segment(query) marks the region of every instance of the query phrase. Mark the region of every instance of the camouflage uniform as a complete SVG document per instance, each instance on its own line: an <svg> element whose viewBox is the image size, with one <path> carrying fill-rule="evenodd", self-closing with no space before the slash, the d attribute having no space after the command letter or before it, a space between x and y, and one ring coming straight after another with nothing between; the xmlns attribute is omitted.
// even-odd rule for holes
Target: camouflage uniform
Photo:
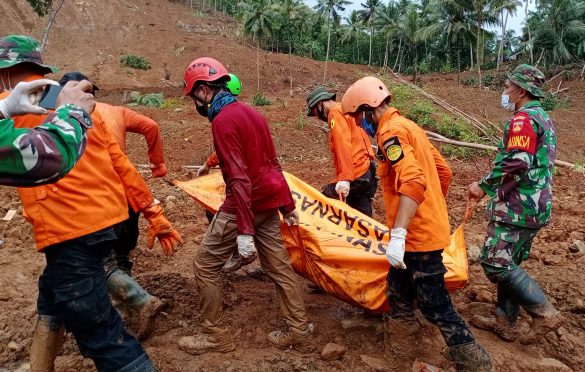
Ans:
<svg viewBox="0 0 585 372"><path fill-rule="evenodd" d="M86 131L92 124L90 116L81 108L71 105L66 105L57 109L55 113L48 116L43 124L33 129L16 129L11 119L0 120L0 184L12 186L37 186L42 184L51 183L66 175L83 153L87 142ZM58 72L57 68L43 63L40 48L38 41L28 36L10 35L0 39L0 69L7 69L21 63L32 63L36 65L45 73Z"/></svg>
<svg viewBox="0 0 585 372"><path fill-rule="evenodd" d="M517 337L518 328L517 323L520 307L522 307L543 325L534 327L526 337L536 339L538 332L548 332L558 325L558 313L550 303L536 281L518 266L528 257L533 239L541 228L549 223L551 215L552 189L556 143L556 135L553 123L538 101L534 100L522 106L506 124L492 171L480 181L479 185L491 199L487 208L487 214L490 219L487 235L480 257L481 264L488 278L497 285L496 318L488 318L478 315L474 316L472 323L480 328L492 330L505 340L512 341ZM509 80L536 97L543 97L544 93L541 88L544 82L544 75L537 69L528 65L521 65L508 75Z"/></svg>
<svg viewBox="0 0 585 372"><path fill-rule="evenodd" d="M549 223L551 215L552 199L552 181L556 148L556 134L553 122L538 101L531 101L518 110L506 124L492 171L480 181L479 185L491 198L486 211L490 222L487 235L480 259L488 277L506 270L513 270L528 256L533 238L541 228ZM532 80L543 80L544 76L540 71L527 65L522 65L509 75L510 80L538 97L544 96L541 87L530 85Z"/></svg>
<svg viewBox="0 0 585 372"><path fill-rule="evenodd" d="M43 124L33 129L15 129L13 119L6 119L0 120L0 185L19 186L36 186L48 183L52 183L66 175L76 163L83 153L87 142L86 129L92 126L91 117L81 108L71 105L66 105L57 109L55 113L48 116Z"/></svg>

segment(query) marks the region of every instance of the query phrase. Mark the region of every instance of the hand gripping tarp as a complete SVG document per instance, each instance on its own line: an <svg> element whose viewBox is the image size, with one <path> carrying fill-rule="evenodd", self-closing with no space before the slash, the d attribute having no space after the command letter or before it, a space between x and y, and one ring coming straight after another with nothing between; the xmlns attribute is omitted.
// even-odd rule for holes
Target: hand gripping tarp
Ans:
<svg viewBox="0 0 585 372"><path fill-rule="evenodd" d="M295 271L330 294L348 303L375 313L382 313L388 310L386 291L386 277L389 267L384 248L389 240L389 229L385 225L370 218L353 209L343 202L325 197L319 191L292 175L284 173L300 216L300 223L298 227L289 227L281 221L282 236ZM468 275L467 256L462 223L451 236L451 245L444 250L443 261L447 269L445 276L447 287L451 290L462 288L467 283ZM176 185L210 211L215 212L222 205L225 195L225 185L219 171L187 182L174 181Z"/></svg>

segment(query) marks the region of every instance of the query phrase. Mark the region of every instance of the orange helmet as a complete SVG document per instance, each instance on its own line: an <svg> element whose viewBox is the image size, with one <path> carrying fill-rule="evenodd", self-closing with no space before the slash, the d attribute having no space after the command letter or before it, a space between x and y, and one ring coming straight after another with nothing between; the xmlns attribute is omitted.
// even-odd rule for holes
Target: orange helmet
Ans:
<svg viewBox="0 0 585 372"><path fill-rule="evenodd" d="M342 98L341 104L343 113L348 114L354 113L363 105L369 106L371 108L376 108L389 97L392 95L383 82L377 78L372 76L367 76L357 81L350 86L345 93Z"/></svg>
<svg viewBox="0 0 585 372"><path fill-rule="evenodd" d="M190 94L196 82L200 81L211 82L216 81L222 78L227 78L226 81L230 79L227 69L218 61L212 58L206 57L201 57L191 62L185 71L184 76L184 92L187 96Z"/></svg>

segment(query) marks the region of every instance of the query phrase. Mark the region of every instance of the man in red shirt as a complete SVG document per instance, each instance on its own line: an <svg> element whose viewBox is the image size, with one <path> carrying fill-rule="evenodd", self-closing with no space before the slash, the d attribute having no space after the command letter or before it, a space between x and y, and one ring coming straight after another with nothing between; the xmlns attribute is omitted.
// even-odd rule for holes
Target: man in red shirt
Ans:
<svg viewBox="0 0 585 372"><path fill-rule="evenodd" d="M230 79L226 68L216 60L204 57L194 60L185 71L185 94L193 99L197 112L211 121L215 149L226 186L226 199L208 228L194 262L195 277L200 296L201 325L206 334L181 338L179 342L180 349L192 354L200 354L211 351L228 352L235 348L229 329L223 320L223 296L219 272L236 247L243 257L258 254L260 262L266 273L275 283L281 311L287 325L287 329L271 332L267 339L276 347L287 347L302 342L313 333L313 324L308 321L302 297L288 256L281 239L278 211L282 213L288 226L298 224L298 217L292 196L281 169L266 120L262 115L247 105L239 102L226 88L226 82Z"/></svg>

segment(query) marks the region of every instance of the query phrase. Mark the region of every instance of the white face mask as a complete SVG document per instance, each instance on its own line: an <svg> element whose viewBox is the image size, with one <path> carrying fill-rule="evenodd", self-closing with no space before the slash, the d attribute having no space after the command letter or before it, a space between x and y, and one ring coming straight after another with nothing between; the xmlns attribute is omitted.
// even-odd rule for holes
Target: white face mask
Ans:
<svg viewBox="0 0 585 372"><path fill-rule="evenodd" d="M509 94L502 94L501 99L501 106L506 110L511 111L515 111L515 106L516 102L510 102L510 98Z"/></svg>

